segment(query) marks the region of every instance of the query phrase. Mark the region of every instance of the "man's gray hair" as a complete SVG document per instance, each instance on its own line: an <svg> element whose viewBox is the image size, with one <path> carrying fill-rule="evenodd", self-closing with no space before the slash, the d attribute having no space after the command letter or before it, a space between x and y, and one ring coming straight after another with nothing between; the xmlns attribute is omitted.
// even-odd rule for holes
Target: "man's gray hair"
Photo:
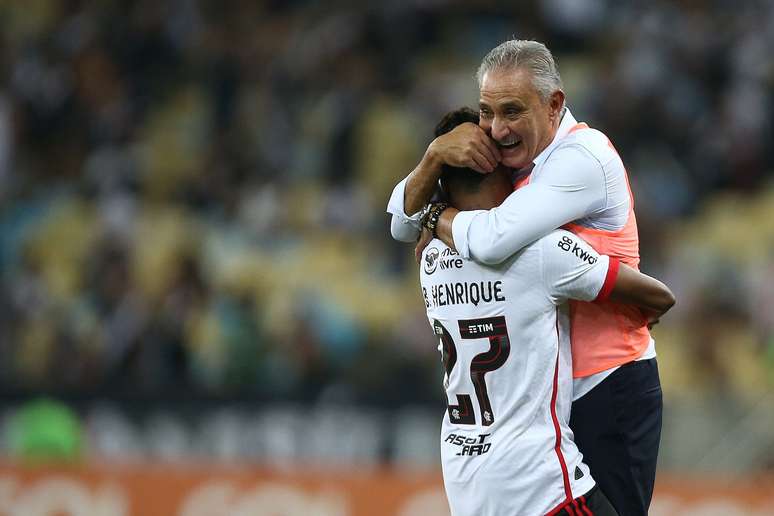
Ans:
<svg viewBox="0 0 774 516"><path fill-rule="evenodd" d="M543 101L547 101L552 93L563 88L562 81L554 59L549 49L541 42L530 40L508 40L494 48L484 57L476 74L476 78L480 89L485 74L496 69L505 70L510 70L519 68L528 70L531 74L533 83Z"/></svg>

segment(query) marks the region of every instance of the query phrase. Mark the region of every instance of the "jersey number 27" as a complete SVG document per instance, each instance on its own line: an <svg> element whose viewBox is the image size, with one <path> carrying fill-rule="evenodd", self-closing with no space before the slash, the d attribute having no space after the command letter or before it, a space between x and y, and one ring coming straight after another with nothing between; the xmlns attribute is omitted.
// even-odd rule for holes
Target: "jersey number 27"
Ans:
<svg viewBox="0 0 774 516"><path fill-rule="evenodd" d="M485 377L486 373L500 368L508 358L510 350L510 345L505 317L500 316L488 318L463 320L458 321L460 335L462 340L489 339L489 350L474 356L470 364L470 377L475 389L482 426L490 426L495 420L488 394ZM447 377L451 376L452 371L457 363L457 348L451 335L445 327L437 320L433 320L434 333L439 336L442 347L442 360ZM471 397L467 394L456 394L456 405L447 397L448 414L451 422L457 424L476 424Z"/></svg>

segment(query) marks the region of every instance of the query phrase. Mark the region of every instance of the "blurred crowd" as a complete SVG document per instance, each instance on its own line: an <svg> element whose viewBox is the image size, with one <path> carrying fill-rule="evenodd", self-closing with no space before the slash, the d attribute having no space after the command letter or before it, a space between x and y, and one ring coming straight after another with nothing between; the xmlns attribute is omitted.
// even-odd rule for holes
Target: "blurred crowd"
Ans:
<svg viewBox="0 0 774 516"><path fill-rule="evenodd" d="M5 391L168 394L394 403L435 400L442 394L435 345L420 298L411 247L390 240L385 205L393 185L410 171L428 144L433 125L446 110L478 102L473 73L485 52L510 36L543 40L555 52L574 116L608 133L625 160L636 196L644 270L665 280L678 296L678 306L655 331L666 392L757 394L774 385L774 128L774 62L768 57L774 37L774 6L771 2L559 0L473 3L438 0L381 3L178 0L29 0L0 3L0 386Z"/></svg>

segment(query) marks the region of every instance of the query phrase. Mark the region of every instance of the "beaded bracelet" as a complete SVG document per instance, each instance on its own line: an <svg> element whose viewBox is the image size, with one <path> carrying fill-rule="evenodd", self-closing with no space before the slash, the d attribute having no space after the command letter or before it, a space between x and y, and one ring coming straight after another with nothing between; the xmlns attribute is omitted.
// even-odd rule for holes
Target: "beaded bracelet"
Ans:
<svg viewBox="0 0 774 516"><path fill-rule="evenodd" d="M436 231L439 219L443 211L449 206L448 203L443 202L431 203L429 209L423 224L431 233L434 238L437 238L437 234Z"/></svg>

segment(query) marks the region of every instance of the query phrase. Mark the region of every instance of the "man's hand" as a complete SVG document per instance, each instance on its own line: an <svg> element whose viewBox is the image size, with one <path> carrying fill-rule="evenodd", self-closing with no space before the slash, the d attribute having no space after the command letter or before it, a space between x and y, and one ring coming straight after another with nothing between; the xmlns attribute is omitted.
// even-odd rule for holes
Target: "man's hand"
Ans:
<svg viewBox="0 0 774 516"><path fill-rule="evenodd" d="M415 214L426 204L430 201L442 172L442 168L444 164L454 167L467 167L481 173L490 173L496 168L501 158L500 152L495 143L478 125L468 122L457 126L451 131L436 138L428 147L422 159L415 169L409 174L404 193L404 210L407 215Z"/></svg>
<svg viewBox="0 0 774 516"><path fill-rule="evenodd" d="M417 264L421 264L421 259L422 253L424 249L429 243L433 238L431 232L427 228L423 227L420 234L415 247L415 257Z"/></svg>
<svg viewBox="0 0 774 516"><path fill-rule="evenodd" d="M436 138L430 145L427 152L446 165L459 168L466 167L481 173L489 173L493 171L501 160L500 152L495 142L477 125L468 122L458 126L451 131Z"/></svg>

